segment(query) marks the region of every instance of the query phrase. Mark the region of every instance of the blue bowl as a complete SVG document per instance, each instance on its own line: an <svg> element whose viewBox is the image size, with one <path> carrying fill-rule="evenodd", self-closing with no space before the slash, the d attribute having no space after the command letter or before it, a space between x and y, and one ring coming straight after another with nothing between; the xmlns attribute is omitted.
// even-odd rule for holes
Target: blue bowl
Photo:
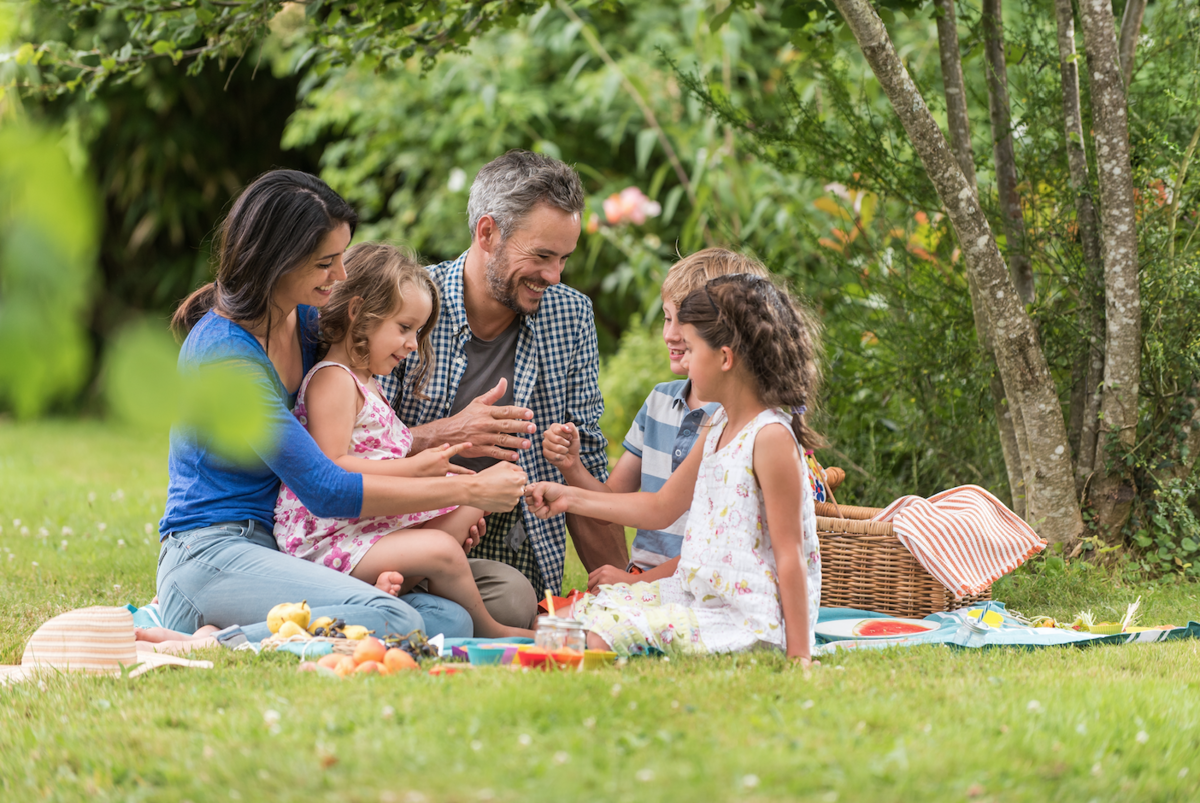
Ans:
<svg viewBox="0 0 1200 803"><path fill-rule="evenodd" d="M467 647L469 661L471 665L476 666L496 664L500 664L505 653L505 649L506 645L496 644L498 645L474 645Z"/></svg>

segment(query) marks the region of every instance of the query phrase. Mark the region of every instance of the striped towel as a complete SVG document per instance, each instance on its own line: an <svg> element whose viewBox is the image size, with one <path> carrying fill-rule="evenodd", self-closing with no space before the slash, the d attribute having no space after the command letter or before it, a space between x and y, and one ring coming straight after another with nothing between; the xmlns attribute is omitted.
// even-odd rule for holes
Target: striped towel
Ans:
<svg viewBox="0 0 1200 803"><path fill-rule="evenodd" d="M927 499L915 496L901 497L872 518L876 521L891 521L898 538L928 572L958 597L980 593L1000 577L1012 571L1033 555L1045 548L1046 544L1027 524L986 490L974 485L966 485L941 492Z"/></svg>

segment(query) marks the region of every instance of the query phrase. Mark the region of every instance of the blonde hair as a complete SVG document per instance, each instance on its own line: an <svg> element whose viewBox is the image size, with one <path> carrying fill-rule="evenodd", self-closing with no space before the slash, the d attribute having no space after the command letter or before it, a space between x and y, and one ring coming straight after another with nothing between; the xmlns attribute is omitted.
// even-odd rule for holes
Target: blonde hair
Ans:
<svg viewBox="0 0 1200 803"><path fill-rule="evenodd" d="M717 277L742 273L768 278L769 272L763 264L755 259L724 248L710 247L694 253L678 261L669 270L661 288L662 299L679 306L685 297L695 290L702 288L710 280Z"/></svg>
<svg viewBox="0 0 1200 803"><path fill-rule="evenodd" d="M319 312L321 339L328 346L348 339L347 350L355 364L350 367L365 367L369 358L368 335L377 327L380 321L397 313L403 306L407 290L411 288L426 292L431 299L432 309L428 320L419 332L417 353L420 362L410 388L417 398L426 398L421 392L433 366L434 352L429 338L439 316L440 304L438 290L429 273L410 252L386 243L360 243L345 252L344 262L347 278L335 285L330 300ZM353 300L361 299L361 304L352 319L350 312Z"/></svg>

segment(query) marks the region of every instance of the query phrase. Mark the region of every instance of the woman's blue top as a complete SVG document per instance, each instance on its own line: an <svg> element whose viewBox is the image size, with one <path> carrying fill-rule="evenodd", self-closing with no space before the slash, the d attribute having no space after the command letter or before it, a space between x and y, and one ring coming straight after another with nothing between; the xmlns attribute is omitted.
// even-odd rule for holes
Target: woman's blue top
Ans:
<svg viewBox="0 0 1200 803"><path fill-rule="evenodd" d="M249 367L268 405L268 425L274 434L271 447L255 450L256 458L234 462L213 451L208 435L189 427L173 426L170 437L168 498L160 527L161 537L223 522L255 520L271 531L274 526L274 510L281 479L311 512L320 517L352 518L360 515L363 497L362 475L345 471L327 458L290 410L294 402L258 340L238 324L211 311L196 324L183 343L178 362L179 372L186 373L205 365L224 362ZM304 305L298 307L298 325L305 376L316 361L317 333L317 308Z"/></svg>

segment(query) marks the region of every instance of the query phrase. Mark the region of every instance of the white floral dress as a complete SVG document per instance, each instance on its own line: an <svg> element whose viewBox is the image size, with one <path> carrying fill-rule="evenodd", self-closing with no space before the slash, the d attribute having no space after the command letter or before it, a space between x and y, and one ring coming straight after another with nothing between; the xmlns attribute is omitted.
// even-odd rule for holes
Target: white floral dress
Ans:
<svg viewBox="0 0 1200 803"><path fill-rule="evenodd" d="M597 594L587 598L580 616L588 629L598 633L621 654L656 652L734 652L764 647L787 650L776 563L771 545L763 497L753 469L754 442L761 428L778 422L791 430L791 415L775 408L760 413L718 451L716 447L727 422L724 411L718 413L707 436L682 546L679 566L672 577L656 582L601 586ZM800 460L800 483L803 550L807 573L810 651L815 647L815 627L820 598L821 572L813 499L805 460Z"/></svg>
<svg viewBox="0 0 1200 803"><path fill-rule="evenodd" d="M394 531L412 527L454 510L454 507L412 514L344 519L314 517L287 485L281 485L276 504L274 534L280 551L348 574L367 551L383 536ZM293 411L301 423L307 427L306 388L318 370L332 366L345 370L353 377L364 400L353 429L350 454L363 459L387 460L406 457L412 445L412 433L377 392L372 392L345 366L337 362L323 361L314 366L302 382Z"/></svg>

